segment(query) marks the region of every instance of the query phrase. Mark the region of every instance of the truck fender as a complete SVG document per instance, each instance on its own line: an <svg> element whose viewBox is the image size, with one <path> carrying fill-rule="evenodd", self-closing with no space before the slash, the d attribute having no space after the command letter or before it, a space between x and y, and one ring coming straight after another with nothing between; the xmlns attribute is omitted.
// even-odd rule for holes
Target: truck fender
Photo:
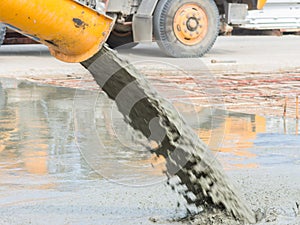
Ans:
<svg viewBox="0 0 300 225"><path fill-rule="evenodd" d="M159 1L160 0L143 0L140 5L137 11L137 12L133 17L133 22L132 26L134 42L150 42L152 41L153 27L153 14L156 7Z"/></svg>

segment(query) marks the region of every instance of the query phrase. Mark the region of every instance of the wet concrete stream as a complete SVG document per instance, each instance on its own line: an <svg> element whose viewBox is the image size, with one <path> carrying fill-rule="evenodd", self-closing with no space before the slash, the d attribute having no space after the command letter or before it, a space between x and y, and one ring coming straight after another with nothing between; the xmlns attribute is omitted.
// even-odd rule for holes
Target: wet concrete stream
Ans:
<svg viewBox="0 0 300 225"><path fill-rule="evenodd" d="M152 224L156 221L160 224L177 224L173 220L185 215L185 209L176 205L180 197L165 184L166 179L162 172L164 168L164 160L151 155L148 150L152 145L141 137L132 135L132 130L123 120L121 115L117 112L115 104L103 93L34 84L15 80L2 78L0 85L0 224L138 224ZM300 182L299 178L300 158L300 139L298 135L299 125L296 120L236 113L210 108L200 108L174 100L175 105L202 140L206 142L215 155L250 203L253 209L267 210L266 214L270 221L264 220L268 225L280 221L284 224L297 224L299 220L296 202L300 203ZM94 133L98 138L97 143L88 142L85 137L90 133ZM276 184L280 187L283 194L279 194Z"/></svg>

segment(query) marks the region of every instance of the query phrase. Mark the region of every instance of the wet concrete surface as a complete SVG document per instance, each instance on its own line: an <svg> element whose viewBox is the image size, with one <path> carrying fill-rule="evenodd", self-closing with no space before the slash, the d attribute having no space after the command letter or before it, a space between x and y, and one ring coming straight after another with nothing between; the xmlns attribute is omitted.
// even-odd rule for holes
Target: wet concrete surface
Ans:
<svg viewBox="0 0 300 225"><path fill-rule="evenodd" d="M1 179L0 194L0 224L174 224L181 223L172 221L185 215L185 209L177 206L177 202L181 199L165 183L165 178L162 173L164 162L150 154L144 144L144 139L132 135L132 131L122 120L122 116L116 112L116 106L103 93L43 85L3 78L0 82L0 172ZM300 140L298 135L299 125L295 119L285 119L278 117L265 117L249 114L235 113L210 107L202 108L191 104L173 99L175 105L195 131L210 147L253 210L261 210L267 214L260 224L299 224L300 182L299 174L300 168ZM86 146L84 129L86 122L82 118L95 120L93 128L85 127L89 131L96 132L102 144L101 148L94 146ZM197 219L188 222L197 223Z"/></svg>

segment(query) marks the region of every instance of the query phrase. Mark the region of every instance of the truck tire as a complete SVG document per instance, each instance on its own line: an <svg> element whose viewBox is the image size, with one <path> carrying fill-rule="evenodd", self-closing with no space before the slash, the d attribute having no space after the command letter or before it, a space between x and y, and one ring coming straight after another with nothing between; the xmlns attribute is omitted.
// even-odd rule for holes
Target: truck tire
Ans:
<svg viewBox="0 0 300 225"><path fill-rule="evenodd" d="M122 33L121 33L117 31L112 31L107 41L107 44L112 48L122 48L122 46L125 48L131 48L137 45L137 43L133 42L133 37L132 32Z"/></svg>
<svg viewBox="0 0 300 225"><path fill-rule="evenodd" d="M4 24L0 24L0 47L3 43L5 38L6 32L6 26Z"/></svg>
<svg viewBox="0 0 300 225"><path fill-rule="evenodd" d="M114 28L109 37L107 41L107 44L112 48L131 48L137 45L139 43L135 43L133 39L132 26L129 25L115 24Z"/></svg>
<svg viewBox="0 0 300 225"><path fill-rule="evenodd" d="M184 1L180 0L160 0L155 10L153 22L154 36L157 41L160 48L168 55L174 57L201 57L211 49L218 35L219 29L219 15L217 6L213 0L188 0Z"/></svg>

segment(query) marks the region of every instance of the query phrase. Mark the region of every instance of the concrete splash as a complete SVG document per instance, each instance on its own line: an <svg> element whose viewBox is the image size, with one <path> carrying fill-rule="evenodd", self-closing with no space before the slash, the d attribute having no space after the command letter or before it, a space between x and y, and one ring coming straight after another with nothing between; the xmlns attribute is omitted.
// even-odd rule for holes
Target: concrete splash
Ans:
<svg viewBox="0 0 300 225"><path fill-rule="evenodd" d="M225 175L219 163L211 153L207 147L187 124L181 116L170 103L158 95L158 93L149 85L147 81L135 68L119 58L116 54L106 47L104 47L93 57L81 64L94 76L97 83L107 94L112 99L116 101L119 111L123 114L125 121L149 139L156 142L159 147L151 150L154 154L165 157L167 170L165 172L169 179L169 183L173 189L177 190L186 200L188 210L211 212L221 210L225 210L238 220L245 222L256 223L256 218L255 213L249 209L243 200L238 196L237 192Z"/></svg>

